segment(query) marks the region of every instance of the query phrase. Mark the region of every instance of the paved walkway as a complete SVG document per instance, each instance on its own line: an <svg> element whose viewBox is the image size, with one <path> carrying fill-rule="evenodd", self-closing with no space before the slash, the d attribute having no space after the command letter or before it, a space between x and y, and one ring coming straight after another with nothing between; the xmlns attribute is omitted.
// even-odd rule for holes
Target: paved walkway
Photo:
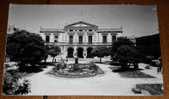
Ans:
<svg viewBox="0 0 169 99"><path fill-rule="evenodd" d="M31 91L30 95L126 95L136 95L131 90L131 88L135 87L136 84L143 83L160 83L163 81L159 78L144 79L136 78L123 78L117 73L113 73L109 68L108 69L109 65L100 64L96 64L105 72L105 74L94 76L96 77L82 78L67 78L55 77L51 75L45 74L53 68L52 66L47 66L49 67L45 68L43 72L38 73L26 78L27 80L28 78L31 82Z"/></svg>

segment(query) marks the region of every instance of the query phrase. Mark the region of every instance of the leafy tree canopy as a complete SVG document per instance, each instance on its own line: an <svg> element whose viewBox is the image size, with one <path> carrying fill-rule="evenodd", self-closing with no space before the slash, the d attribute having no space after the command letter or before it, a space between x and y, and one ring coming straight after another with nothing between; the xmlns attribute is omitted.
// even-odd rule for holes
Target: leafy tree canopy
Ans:
<svg viewBox="0 0 169 99"><path fill-rule="evenodd" d="M125 37L120 37L122 38L118 38L117 41L115 41L112 45L112 54L113 60L118 61L121 65L123 67L129 67L128 63L132 63L134 66L134 68L138 68L138 62L140 62L142 58L142 54L141 56L140 54L134 45L134 43L127 38Z"/></svg>
<svg viewBox="0 0 169 99"><path fill-rule="evenodd" d="M12 34L8 34L7 41L6 53L9 58L13 61L14 61L24 64L32 64L32 65L36 63L38 63L43 59L45 54L46 54L46 50L45 47L44 42L41 37L37 34L28 32L29 31L22 30L18 30L18 29Z"/></svg>
<svg viewBox="0 0 169 99"><path fill-rule="evenodd" d="M112 44L112 54L114 54L121 45L125 45L134 46L134 44L131 40L126 37L120 37L116 39L118 40L113 43Z"/></svg>
<svg viewBox="0 0 169 99"><path fill-rule="evenodd" d="M115 52L115 57L120 60L129 61L139 61L137 60L139 57L139 53L135 48L128 45L123 45L118 48L116 54Z"/></svg>
<svg viewBox="0 0 169 99"><path fill-rule="evenodd" d="M100 57L100 61L101 63L101 59L102 57L111 55L111 48L105 47L97 47L93 49L91 53L92 53L93 57L94 56Z"/></svg>

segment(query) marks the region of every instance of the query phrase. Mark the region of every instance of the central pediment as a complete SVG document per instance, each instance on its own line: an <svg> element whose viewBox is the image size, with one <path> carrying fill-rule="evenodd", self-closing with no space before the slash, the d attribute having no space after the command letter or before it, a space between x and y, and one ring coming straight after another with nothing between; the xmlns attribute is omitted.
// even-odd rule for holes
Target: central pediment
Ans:
<svg viewBox="0 0 169 99"><path fill-rule="evenodd" d="M96 29L98 27L96 25L85 22L81 21L79 21L74 23L73 23L66 26L65 25L65 29L72 29L85 28L91 28Z"/></svg>
<svg viewBox="0 0 169 99"><path fill-rule="evenodd" d="M88 26L88 25L82 23L78 24L72 25L74 27L84 27Z"/></svg>

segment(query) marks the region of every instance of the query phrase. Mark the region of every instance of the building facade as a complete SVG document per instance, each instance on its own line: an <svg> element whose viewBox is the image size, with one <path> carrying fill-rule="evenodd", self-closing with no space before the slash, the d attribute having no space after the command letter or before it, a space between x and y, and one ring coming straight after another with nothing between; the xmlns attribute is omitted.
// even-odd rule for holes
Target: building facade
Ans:
<svg viewBox="0 0 169 99"><path fill-rule="evenodd" d="M66 26L62 29L48 28L40 28L40 34L44 40L46 45L50 45L59 46L61 50L61 55L64 57L69 57L69 58L73 57L77 55L80 58L90 58L91 56L91 52L93 48L101 46L110 47L113 41L114 42L116 40L116 36L118 33L122 33L122 28L99 28L98 26L88 23L81 21L70 24Z"/></svg>

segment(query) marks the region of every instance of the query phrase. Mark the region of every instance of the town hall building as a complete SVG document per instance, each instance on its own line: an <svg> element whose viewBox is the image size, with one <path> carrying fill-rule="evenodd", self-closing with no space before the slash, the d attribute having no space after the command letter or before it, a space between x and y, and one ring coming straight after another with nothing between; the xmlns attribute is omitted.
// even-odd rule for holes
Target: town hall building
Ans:
<svg viewBox="0 0 169 99"><path fill-rule="evenodd" d="M88 23L81 21L80 21L64 26L64 28L63 29L49 28L45 28L41 27L40 30L40 34L44 40L46 45L50 45L59 46L61 50L61 55L65 56L63 57L67 57L71 58L75 56L76 55L80 58L90 58L92 49L103 46L108 47L110 47L115 40L116 40L116 36L118 33L122 33L122 27L116 28L101 28L96 25Z"/></svg>

